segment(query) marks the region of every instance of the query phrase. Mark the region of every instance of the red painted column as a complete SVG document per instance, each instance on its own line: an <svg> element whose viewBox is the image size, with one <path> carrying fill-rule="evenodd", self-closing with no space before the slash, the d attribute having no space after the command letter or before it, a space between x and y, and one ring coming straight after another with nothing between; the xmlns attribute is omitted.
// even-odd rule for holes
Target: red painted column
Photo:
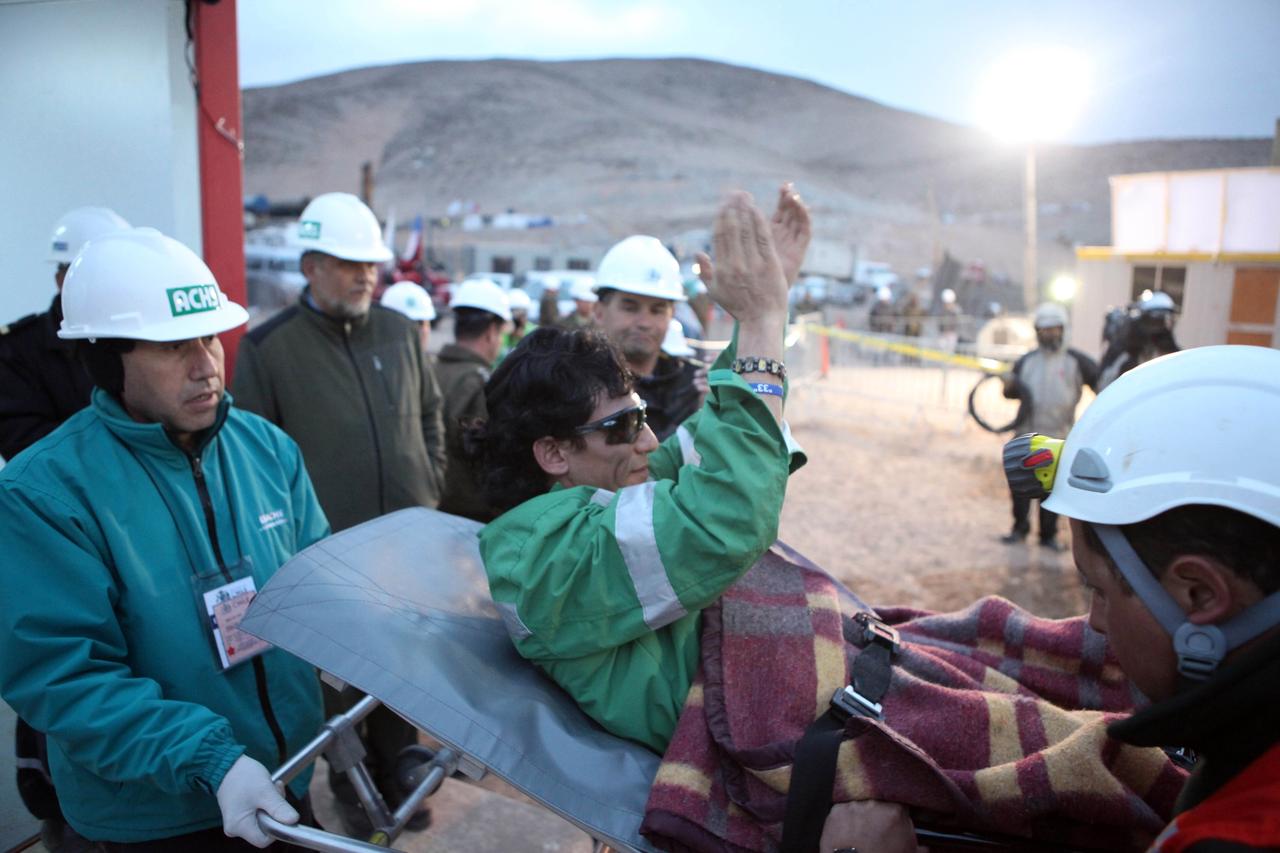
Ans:
<svg viewBox="0 0 1280 853"><path fill-rule="evenodd" d="M243 305L247 304L245 271L242 184L242 122L237 53L237 10L235 0L226 0L213 4L197 0L193 3L196 73L199 82L197 112L202 225L203 256L218 282L231 300ZM228 384L233 373L236 349L245 327L220 335L226 352L226 373Z"/></svg>

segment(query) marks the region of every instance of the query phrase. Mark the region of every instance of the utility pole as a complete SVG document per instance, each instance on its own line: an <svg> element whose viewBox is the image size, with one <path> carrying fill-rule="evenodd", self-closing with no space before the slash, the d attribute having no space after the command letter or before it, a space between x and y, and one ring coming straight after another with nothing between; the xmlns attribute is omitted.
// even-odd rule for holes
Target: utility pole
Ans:
<svg viewBox="0 0 1280 853"><path fill-rule="evenodd" d="M1024 200L1025 234L1023 288L1024 292L1025 310L1029 312L1033 311L1040 300L1039 296L1037 250L1037 199L1035 145L1034 141L1028 141L1025 155Z"/></svg>

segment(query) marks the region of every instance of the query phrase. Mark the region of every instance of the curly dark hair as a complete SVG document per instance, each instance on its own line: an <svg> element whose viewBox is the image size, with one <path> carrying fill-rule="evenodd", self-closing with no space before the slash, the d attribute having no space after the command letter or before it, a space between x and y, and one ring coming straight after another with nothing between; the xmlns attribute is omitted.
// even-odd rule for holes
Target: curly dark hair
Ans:
<svg viewBox="0 0 1280 853"><path fill-rule="evenodd" d="M495 371L485 386L487 420L469 425L463 442L477 469L486 500L497 514L549 490L548 476L533 457L532 444L545 435L581 444L582 439L573 434L574 427L587 423L601 396L620 397L632 392L635 380L619 352L603 335L591 330L570 331L542 326L524 337Z"/></svg>

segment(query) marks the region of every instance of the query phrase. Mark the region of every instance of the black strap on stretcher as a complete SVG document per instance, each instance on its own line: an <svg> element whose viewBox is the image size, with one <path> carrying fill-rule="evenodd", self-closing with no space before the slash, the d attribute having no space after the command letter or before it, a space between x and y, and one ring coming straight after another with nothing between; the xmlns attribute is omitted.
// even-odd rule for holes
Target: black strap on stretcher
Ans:
<svg viewBox="0 0 1280 853"><path fill-rule="evenodd" d="M851 684L834 692L829 709L808 727L796 746L782 830L781 853L813 853L817 850L824 824L831 808L838 751L843 740L846 720L855 715L883 720L882 700L890 687L892 659L899 646L899 633L868 612L860 612L845 624L845 639L863 649L854 660Z"/></svg>

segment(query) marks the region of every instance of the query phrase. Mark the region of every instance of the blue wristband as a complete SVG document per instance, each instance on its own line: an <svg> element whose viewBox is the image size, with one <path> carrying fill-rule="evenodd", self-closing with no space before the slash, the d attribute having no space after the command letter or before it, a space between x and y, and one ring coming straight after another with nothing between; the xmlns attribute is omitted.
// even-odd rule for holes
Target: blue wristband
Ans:
<svg viewBox="0 0 1280 853"><path fill-rule="evenodd" d="M783 386L764 383L748 383L752 391L759 395L770 395L779 397L783 397Z"/></svg>

